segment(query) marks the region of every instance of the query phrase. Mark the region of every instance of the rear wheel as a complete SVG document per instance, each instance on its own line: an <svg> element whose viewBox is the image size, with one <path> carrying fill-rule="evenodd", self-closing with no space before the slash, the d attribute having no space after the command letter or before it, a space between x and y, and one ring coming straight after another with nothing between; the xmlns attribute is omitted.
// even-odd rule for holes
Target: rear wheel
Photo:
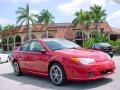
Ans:
<svg viewBox="0 0 120 90"><path fill-rule="evenodd" d="M13 65L14 73L17 77L18 76L22 74L21 70L20 69L19 63L16 61L14 61Z"/></svg>
<svg viewBox="0 0 120 90"><path fill-rule="evenodd" d="M50 67L49 72L49 76L52 83L58 86L61 85L63 85L66 81L66 76L64 70L62 66L56 63L55 63Z"/></svg>

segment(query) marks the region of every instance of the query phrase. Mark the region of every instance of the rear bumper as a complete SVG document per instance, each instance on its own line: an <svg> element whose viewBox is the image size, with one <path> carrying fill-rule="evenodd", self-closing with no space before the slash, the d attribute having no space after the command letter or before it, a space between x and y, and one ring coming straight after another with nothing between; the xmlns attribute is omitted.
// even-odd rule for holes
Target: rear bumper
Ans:
<svg viewBox="0 0 120 90"><path fill-rule="evenodd" d="M81 66L76 66L68 67L70 68L66 70L68 70L67 73L67 79L70 80L76 80L74 81L83 80L92 80L101 78L112 74L115 73L115 65L113 61L107 61L109 62L104 62L103 64L103 62L96 64L87 65Z"/></svg>

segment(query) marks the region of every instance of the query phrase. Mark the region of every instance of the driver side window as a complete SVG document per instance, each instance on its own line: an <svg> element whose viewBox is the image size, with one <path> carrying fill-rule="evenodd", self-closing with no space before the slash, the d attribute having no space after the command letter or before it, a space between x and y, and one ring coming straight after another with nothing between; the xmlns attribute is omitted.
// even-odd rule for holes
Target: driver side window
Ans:
<svg viewBox="0 0 120 90"><path fill-rule="evenodd" d="M29 50L35 52L45 51L45 49L41 43L37 41L32 41L30 45L30 46Z"/></svg>

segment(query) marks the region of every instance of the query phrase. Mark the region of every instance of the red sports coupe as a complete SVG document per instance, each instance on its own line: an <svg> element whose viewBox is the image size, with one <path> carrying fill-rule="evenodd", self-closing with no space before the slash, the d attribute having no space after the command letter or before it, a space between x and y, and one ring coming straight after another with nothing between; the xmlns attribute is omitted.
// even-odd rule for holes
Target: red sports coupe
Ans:
<svg viewBox="0 0 120 90"><path fill-rule="evenodd" d="M82 48L76 44L70 41L63 39L58 39L52 38L50 39L37 39L28 41L22 44L20 47L13 51L12 55L11 62L13 66L15 76L16 75L20 75L24 73L30 73L39 75L48 76L52 82L52 83L56 85L60 85L64 84L67 80L91 80L101 78L105 76L113 74L115 70L115 66L114 62L110 56L103 52L87 49Z"/></svg>

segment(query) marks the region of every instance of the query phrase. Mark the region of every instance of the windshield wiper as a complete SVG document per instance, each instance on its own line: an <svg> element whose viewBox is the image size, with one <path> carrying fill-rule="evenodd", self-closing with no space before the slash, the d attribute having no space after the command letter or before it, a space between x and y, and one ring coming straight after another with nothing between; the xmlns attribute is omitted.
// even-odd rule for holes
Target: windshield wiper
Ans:
<svg viewBox="0 0 120 90"><path fill-rule="evenodd" d="M60 49L52 49L52 51L58 50L62 50Z"/></svg>
<svg viewBox="0 0 120 90"><path fill-rule="evenodd" d="M72 49L77 49L77 47L71 47L73 48L69 48Z"/></svg>

